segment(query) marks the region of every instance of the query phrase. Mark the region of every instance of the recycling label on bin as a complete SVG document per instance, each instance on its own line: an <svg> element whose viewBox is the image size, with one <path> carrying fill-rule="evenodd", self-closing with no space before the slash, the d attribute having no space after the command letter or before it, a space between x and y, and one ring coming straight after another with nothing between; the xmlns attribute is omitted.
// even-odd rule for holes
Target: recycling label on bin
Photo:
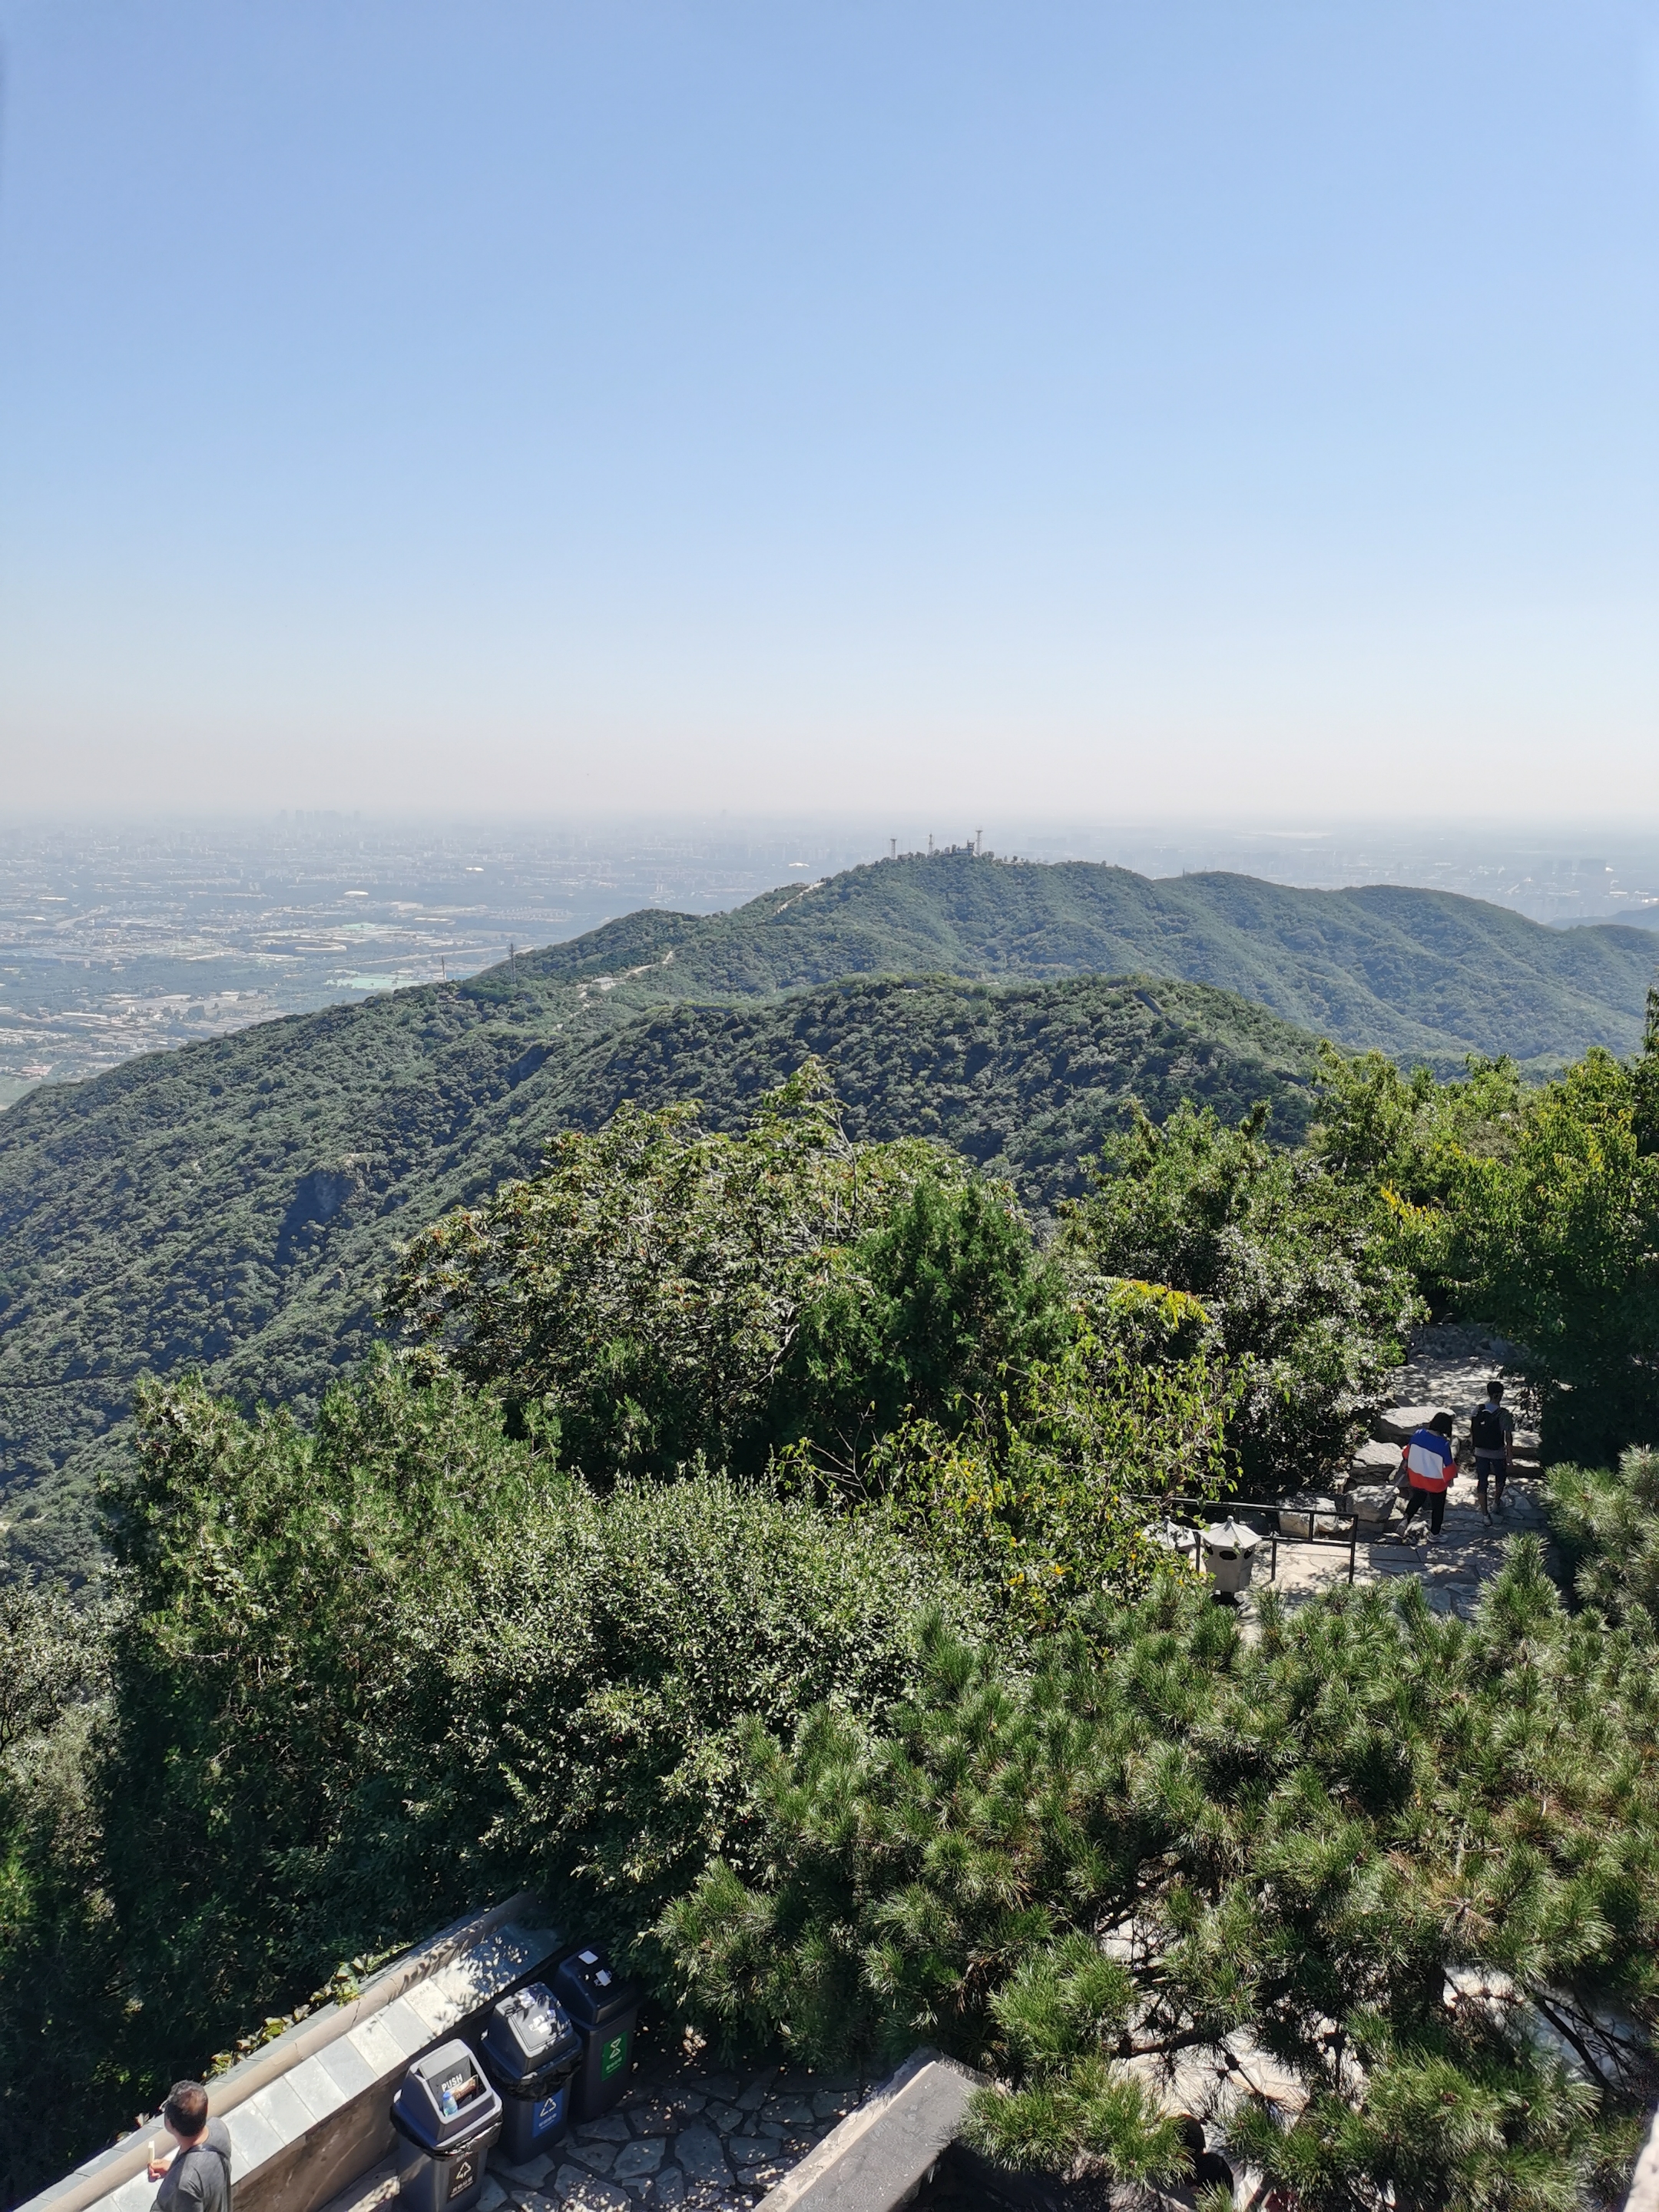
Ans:
<svg viewBox="0 0 1659 2212"><path fill-rule="evenodd" d="M560 2122L566 2090L562 2087L537 2102L533 2109L532 2129L532 2136L538 2136L557 2127Z"/></svg>
<svg viewBox="0 0 1659 2212"><path fill-rule="evenodd" d="M453 2200L471 2187L476 2175L476 2154L469 2151L452 2161L447 2197Z"/></svg>
<svg viewBox="0 0 1659 2212"><path fill-rule="evenodd" d="M629 2041L629 2033L625 2031L606 2041L601 2047L599 2072L601 2080L608 2080L619 2071L625 2063Z"/></svg>

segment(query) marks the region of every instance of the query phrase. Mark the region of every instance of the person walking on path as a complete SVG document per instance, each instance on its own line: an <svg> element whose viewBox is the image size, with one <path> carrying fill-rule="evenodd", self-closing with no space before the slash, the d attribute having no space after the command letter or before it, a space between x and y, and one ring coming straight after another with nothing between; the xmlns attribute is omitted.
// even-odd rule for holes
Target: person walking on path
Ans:
<svg viewBox="0 0 1659 2212"><path fill-rule="evenodd" d="M1401 1527L1403 1531L1420 1508L1426 1504L1430 1513L1430 1534L1437 1537L1442 1530L1447 1492L1455 1474L1455 1461L1451 1442L1455 1419L1449 1412L1440 1412L1413 1434L1404 1455L1411 1492Z"/></svg>
<svg viewBox="0 0 1659 2212"><path fill-rule="evenodd" d="M179 2148L166 2158L150 2162L148 2178L161 2182L154 2202L158 2212L232 2212L231 2141L224 2122L209 2118L208 2090L199 2082L185 2081L174 2084L162 2109L163 2124Z"/></svg>
<svg viewBox="0 0 1659 2212"><path fill-rule="evenodd" d="M1489 1481L1495 1486L1495 1510L1503 1514L1505 1485L1514 1466L1514 1418L1503 1406L1504 1384L1494 1377L1488 1382L1485 1401L1475 1408L1471 1418L1471 1443L1474 1455L1478 1504L1486 1522L1490 1525Z"/></svg>

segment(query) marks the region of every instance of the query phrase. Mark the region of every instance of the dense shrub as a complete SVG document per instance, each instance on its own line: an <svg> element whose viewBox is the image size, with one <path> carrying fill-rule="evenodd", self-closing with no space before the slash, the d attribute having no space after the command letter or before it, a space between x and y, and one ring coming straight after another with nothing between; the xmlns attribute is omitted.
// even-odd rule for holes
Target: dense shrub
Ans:
<svg viewBox="0 0 1659 2212"><path fill-rule="evenodd" d="M21 1584L0 1592L0 2195L10 2203L85 2153L102 2118L122 2110L124 2008L115 1929L101 1884L100 1811L92 1784L106 1724L107 1615L73 1607L50 1589Z"/></svg>
<svg viewBox="0 0 1659 2212"><path fill-rule="evenodd" d="M138 1470L119 1507L118 1549L130 1577L130 1608L115 1644L117 1744L104 1773L108 1874L131 1985L144 2008L143 2058L159 2081L317 1984L340 1959L418 1931L493 1892L538 1881L593 1923L627 1939L730 1838L741 1814L739 1739L755 1716L787 1733L817 1702L878 1712L904 1689L923 1606L943 1602L960 1622L973 1615L944 1577L873 1520L858 1528L769 1491L698 1473L669 1486L622 1484L603 1498L557 1468L542 1438L507 1437L498 1406L449 1376L422 1388L385 1360L328 1399L313 1436L278 1415L249 1422L196 1386L149 1387L140 1401Z"/></svg>

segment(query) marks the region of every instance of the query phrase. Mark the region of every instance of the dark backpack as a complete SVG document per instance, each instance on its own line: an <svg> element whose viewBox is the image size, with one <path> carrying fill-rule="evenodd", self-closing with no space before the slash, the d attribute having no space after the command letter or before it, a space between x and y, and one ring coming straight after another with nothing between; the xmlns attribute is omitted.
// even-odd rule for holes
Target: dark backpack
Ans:
<svg viewBox="0 0 1659 2212"><path fill-rule="evenodd" d="M1476 1452L1490 1455L1502 1455L1505 1451L1506 1437L1500 1410L1493 1405L1484 1403L1474 1411L1471 1421L1471 1440Z"/></svg>

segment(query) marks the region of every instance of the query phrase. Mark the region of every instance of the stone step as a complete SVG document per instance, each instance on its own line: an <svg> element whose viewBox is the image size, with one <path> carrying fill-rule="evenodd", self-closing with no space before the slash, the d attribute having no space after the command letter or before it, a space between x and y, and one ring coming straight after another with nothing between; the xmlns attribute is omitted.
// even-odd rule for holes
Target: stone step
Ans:
<svg viewBox="0 0 1659 2212"><path fill-rule="evenodd" d="M1395 1406L1379 1413L1373 1421L1373 1439L1391 1443L1396 1447L1408 1441L1416 1430L1427 1425L1438 1411L1451 1410L1438 1401L1425 1404Z"/></svg>

